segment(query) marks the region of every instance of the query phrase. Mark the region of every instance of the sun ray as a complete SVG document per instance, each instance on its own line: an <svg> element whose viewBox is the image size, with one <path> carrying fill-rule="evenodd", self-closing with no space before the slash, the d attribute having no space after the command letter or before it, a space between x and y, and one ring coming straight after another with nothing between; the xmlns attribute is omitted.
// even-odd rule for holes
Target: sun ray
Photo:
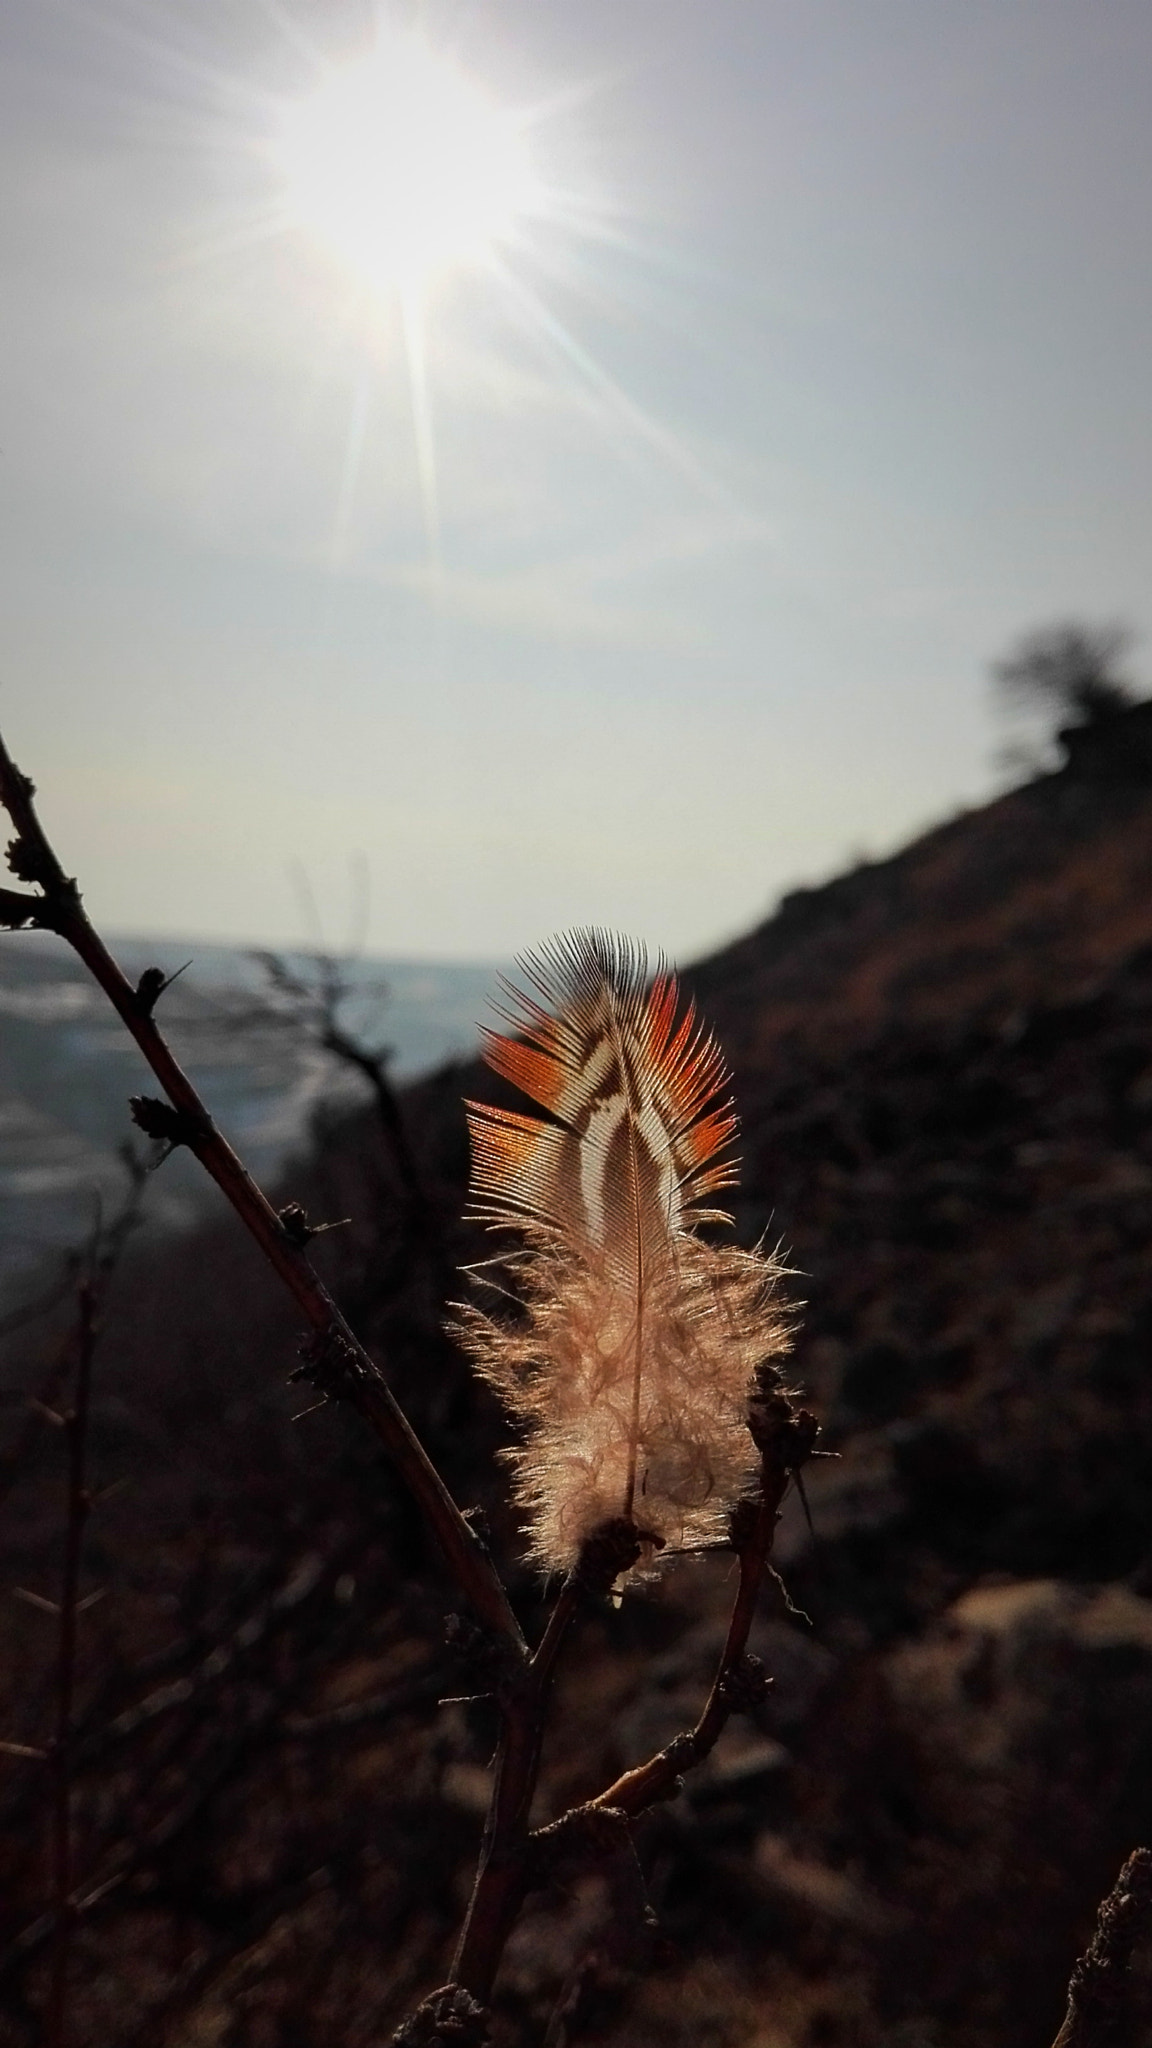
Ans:
<svg viewBox="0 0 1152 2048"><path fill-rule="evenodd" d="M429 562L438 576L442 570L443 560L435 447L427 368L424 310L419 294L414 290L401 290L400 301L422 511Z"/></svg>
<svg viewBox="0 0 1152 2048"><path fill-rule="evenodd" d="M363 364L354 386L349 422L333 524L332 549L333 567L339 567L344 560L352 529L355 499L363 462L370 400L370 373L368 364Z"/></svg>
<svg viewBox="0 0 1152 2048"><path fill-rule="evenodd" d="M552 342L573 370L604 403L606 411L627 425L640 441L688 479L701 493L729 511L742 509L735 494L696 459L675 434L649 415L580 343L537 295L494 252L488 261L506 291L527 317L531 327Z"/></svg>

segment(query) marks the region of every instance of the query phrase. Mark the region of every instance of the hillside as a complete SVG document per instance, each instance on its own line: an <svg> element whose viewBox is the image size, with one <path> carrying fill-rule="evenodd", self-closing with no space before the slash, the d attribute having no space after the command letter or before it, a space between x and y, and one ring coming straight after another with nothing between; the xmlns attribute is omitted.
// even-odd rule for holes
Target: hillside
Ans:
<svg viewBox="0 0 1152 2048"><path fill-rule="evenodd" d="M898 855L787 899L775 917L688 976L733 1063L744 1132L738 1234L782 1240L804 1308L796 1365L839 1456L810 1473L811 1525L790 1501L779 1552L793 1603L767 1601L756 1644L777 1682L756 1723L733 1724L709 1768L640 1829L641 1860L660 1930L645 1928L633 1874L593 1873L539 1899L511 1948L501 1988L501 2040L734 2048L1046 2048L1059 2023L1069 1966L1125 1853L1152 1834L1152 786L1145 761L1149 706L1119 720L1109 748L935 830ZM112 1586L86 1637L81 1808L93 1903L79 1973L77 2041L378 2044L413 1995L440 1980L475 1846L492 1732L483 1707L432 1703L469 1689L441 1646L442 1590L403 1500L351 1423L328 1412L292 1425L293 1322L227 1219L120 1272L102 1359L95 1448L102 1478L130 1473L133 1488L94 1521L91 1568ZM516 1552L493 1454L504 1429L437 1329L457 1262L476 1248L456 1224L466 1163L460 1095L497 1089L477 1068L451 1067L405 1096L432 1217L414 1232L375 1127L363 1114L333 1120L287 1185L317 1216L354 1218L322 1246L327 1270L464 1498L484 1503L503 1560ZM693 1718L723 1620L727 1564L684 1566L656 1595L587 1617L565 1669L541 1792L545 1812L587 1791ZM14 1767L8 1777L4 2047L34 2040L44 1940L24 1936L38 1896L34 1774ZM58 1537L59 1445L46 1427L26 1443L5 1511L11 1578L49 1584ZM47 1708L43 1618L17 1609L5 1718L26 1742ZM8 1384L33 1384L50 1353L46 1333L11 1358ZM537 1590L518 1572L515 1592L529 1626L539 1626Z"/></svg>
<svg viewBox="0 0 1152 2048"><path fill-rule="evenodd" d="M1149 939L1152 851L1148 828L1148 793L1152 780L1152 711L1152 704L1139 706L1119 721L1110 751L1015 789L983 809L950 820L890 859L857 867L824 887L795 891L765 924L695 969L692 980L738 1067L759 1073L798 1036L841 1048L890 1029L1005 1019L1011 1011L1077 996Z"/></svg>

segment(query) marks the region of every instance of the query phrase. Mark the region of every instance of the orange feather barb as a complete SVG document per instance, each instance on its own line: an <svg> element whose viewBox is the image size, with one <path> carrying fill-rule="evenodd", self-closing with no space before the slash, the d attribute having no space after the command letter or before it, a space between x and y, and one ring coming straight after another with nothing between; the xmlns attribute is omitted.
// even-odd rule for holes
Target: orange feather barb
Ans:
<svg viewBox="0 0 1152 2048"><path fill-rule="evenodd" d="M789 1317L774 1298L781 1266L772 1256L706 1241L698 1226L732 1221L708 1203L737 1177L729 1151L736 1129L722 1054L662 967L650 983L644 950L609 933L575 930L520 962L526 988L504 983L511 1035L485 1033L487 1063L547 1113L541 1118L474 1102L467 1105L472 1157L469 1214L493 1228L515 1228L522 1244L510 1261L519 1314L511 1323L465 1307L456 1328L475 1365L523 1428L523 1442L511 1453L518 1500L527 1512L533 1558L546 1570L574 1569L585 1543L614 1522L630 1523L642 1545L638 1575L651 1570L655 1555L714 1543L725 1535L730 1508L752 1483L759 1460L747 1426L749 1392L756 1369L788 1349Z"/></svg>

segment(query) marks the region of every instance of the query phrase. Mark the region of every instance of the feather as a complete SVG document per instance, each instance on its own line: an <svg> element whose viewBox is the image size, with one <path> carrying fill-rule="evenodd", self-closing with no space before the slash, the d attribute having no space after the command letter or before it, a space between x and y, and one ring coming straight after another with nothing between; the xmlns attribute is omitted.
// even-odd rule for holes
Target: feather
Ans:
<svg viewBox="0 0 1152 2048"><path fill-rule="evenodd" d="M644 950L603 931L573 931L520 962L524 986L504 982L503 1020L514 1034L485 1033L486 1061L544 1112L542 1117L471 1102L467 1106L472 1155L469 1214L493 1228L515 1228L522 1242L510 1262L520 1314L512 1323L465 1307L456 1328L481 1375L496 1388L524 1434L512 1457L518 1500L527 1513L533 1556L546 1570L573 1568L586 1541L619 1517L632 1523L644 1546L640 1570L649 1570L655 1555L714 1541L726 1531L728 1511L753 1478L758 1460L746 1421L750 1382L758 1366L787 1348L788 1320L773 1298L780 1265L771 1257L702 1239L700 1224L730 1221L709 1204L737 1175L729 1150L736 1130L723 1056L663 966L650 983Z"/></svg>

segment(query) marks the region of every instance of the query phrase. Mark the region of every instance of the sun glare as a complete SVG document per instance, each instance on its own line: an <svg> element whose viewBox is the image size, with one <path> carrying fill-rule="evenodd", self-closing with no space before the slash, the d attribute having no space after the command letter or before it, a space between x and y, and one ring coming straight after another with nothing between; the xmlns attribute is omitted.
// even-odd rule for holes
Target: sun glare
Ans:
<svg viewBox="0 0 1152 2048"><path fill-rule="evenodd" d="M349 270L359 288L338 294L344 328L363 323L363 340L385 379L404 363L427 561L441 590L447 573L441 515L440 434L452 432L458 413L438 407L433 372L437 360L466 361L469 333L452 325L464 302L436 288L455 273L478 271L502 318L484 328L485 344L513 333L540 351L559 394L572 387L616 445L624 435L715 497L715 488L674 434L646 415L551 308L546 281L562 275L574 237L583 251L567 273L575 286L587 280L587 250L599 241L619 250L630 246L613 205L581 171L557 173L571 159L570 111L589 90L553 92L525 111L506 108L417 31L396 27L383 12L371 51L344 64L316 64L310 91L271 110L273 126L262 125L262 153L272 150L280 189L259 224L259 234L306 231ZM357 398L340 489L339 532L344 533L360 476L364 406ZM507 404L527 385L509 366ZM486 371L500 364L495 351L485 358Z"/></svg>
<svg viewBox="0 0 1152 2048"><path fill-rule="evenodd" d="M453 267L480 262L512 238L519 223L539 207L539 193L523 128L515 116L491 102L475 84L414 37L383 36L369 56L329 72L314 92L286 110L276 151L293 213L378 290L420 291Z"/></svg>

